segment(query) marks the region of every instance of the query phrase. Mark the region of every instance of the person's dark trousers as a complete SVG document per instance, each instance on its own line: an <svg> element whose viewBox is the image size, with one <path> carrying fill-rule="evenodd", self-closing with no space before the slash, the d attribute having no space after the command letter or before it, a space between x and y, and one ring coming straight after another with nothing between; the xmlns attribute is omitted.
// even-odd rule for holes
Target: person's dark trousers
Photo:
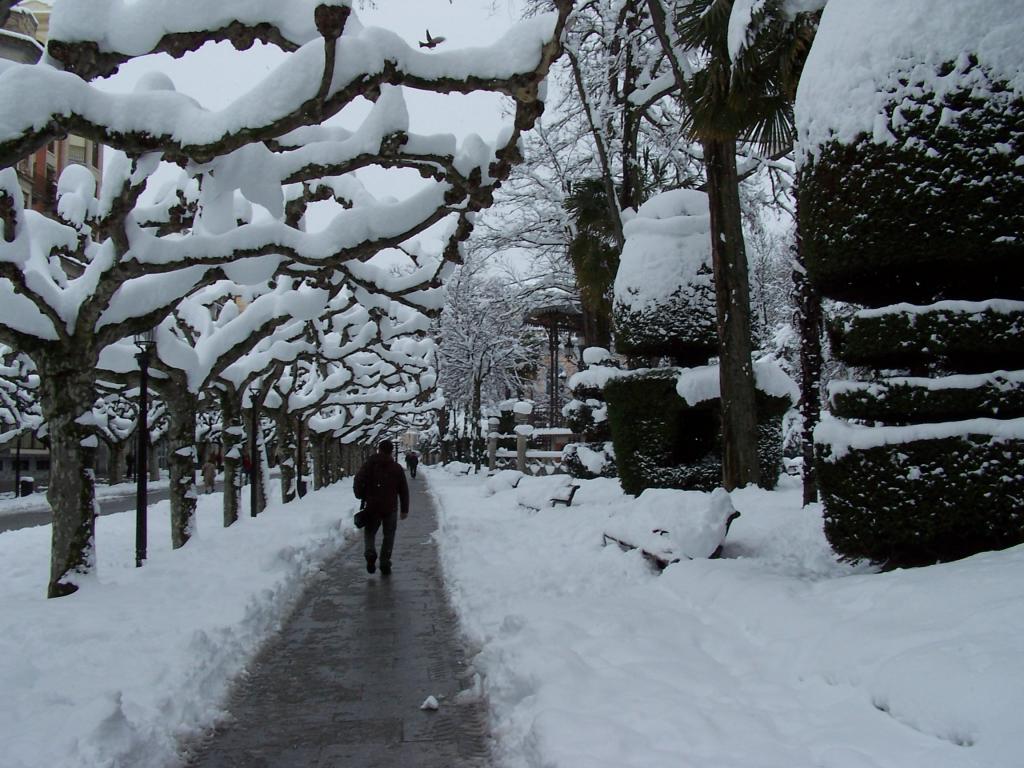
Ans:
<svg viewBox="0 0 1024 768"><path fill-rule="evenodd" d="M380 552L380 560L382 567L390 565L398 518L398 513L396 511L383 517L371 516L364 527L364 553L368 562L377 561L377 552L375 542L376 535L378 528L383 527L383 539Z"/></svg>

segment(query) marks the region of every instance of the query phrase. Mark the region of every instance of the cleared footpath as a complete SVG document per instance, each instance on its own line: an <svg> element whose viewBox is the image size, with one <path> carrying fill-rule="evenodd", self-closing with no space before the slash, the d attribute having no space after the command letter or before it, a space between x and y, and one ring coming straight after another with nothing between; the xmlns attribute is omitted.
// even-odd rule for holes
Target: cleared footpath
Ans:
<svg viewBox="0 0 1024 768"><path fill-rule="evenodd" d="M361 537L330 558L299 600L280 633L265 646L244 678L239 680L228 703L231 718L202 743L193 745L192 768L448 768L488 765L487 717L485 703L456 695L469 684L454 617L447 602L433 533L437 527L435 511L422 477L410 480L411 514L399 524L391 577L366 574ZM419 709L429 695L441 701L437 712Z"/></svg>

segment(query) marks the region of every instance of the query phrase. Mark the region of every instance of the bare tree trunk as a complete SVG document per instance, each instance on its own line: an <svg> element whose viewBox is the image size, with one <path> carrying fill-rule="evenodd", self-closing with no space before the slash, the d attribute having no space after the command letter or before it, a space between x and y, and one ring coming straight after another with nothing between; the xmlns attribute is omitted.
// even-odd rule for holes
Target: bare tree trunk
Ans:
<svg viewBox="0 0 1024 768"><path fill-rule="evenodd" d="M318 490L328 485L328 434L317 434L311 439L313 458L313 469L314 489Z"/></svg>
<svg viewBox="0 0 1024 768"><path fill-rule="evenodd" d="M293 428L292 420L286 412L281 410L274 413L274 417L277 428L277 445L280 462L281 478L282 502L286 504L294 501L297 496L296 477L296 438Z"/></svg>
<svg viewBox="0 0 1024 768"><path fill-rule="evenodd" d="M802 256L800 232L798 228L795 247L793 280L797 306L796 319L801 342L800 347L801 378L800 383L801 442L803 483L803 505L818 501L818 491L814 457L813 431L820 418L820 385L823 362L821 340L823 317L821 298L808 278Z"/></svg>
<svg viewBox="0 0 1024 768"><path fill-rule="evenodd" d="M197 401L191 394L174 387L166 387L161 390L160 395L167 407L169 423L168 435L169 445L168 457L171 532L172 548L177 549L185 545L193 532L196 505L195 484L196 449L195 444Z"/></svg>
<svg viewBox="0 0 1024 768"><path fill-rule="evenodd" d="M108 481L109 485L116 485L124 482L124 474L126 463L127 443L118 441L106 441L109 454L107 471Z"/></svg>
<svg viewBox="0 0 1024 768"><path fill-rule="evenodd" d="M241 452L244 448L245 430L243 424L240 397L236 391L226 387L220 393L222 416L222 435L224 470L224 526L228 527L238 520L239 513L242 483L241 468Z"/></svg>
<svg viewBox="0 0 1024 768"><path fill-rule="evenodd" d="M703 144L707 172L719 344L723 461L723 486L728 490L759 482L760 476L757 448L757 427L754 377L752 368L748 270L743 235L737 173L735 140L707 140Z"/></svg>
<svg viewBox="0 0 1024 768"><path fill-rule="evenodd" d="M53 514L50 575L47 594L51 598L70 594L78 590L77 578L92 571L94 564L96 502L94 465L97 439L94 430L78 421L90 409L95 397L94 366L83 360L72 360L62 357L56 362L40 354L37 359L40 376L40 399L43 413L49 428L51 468L47 498Z"/></svg>

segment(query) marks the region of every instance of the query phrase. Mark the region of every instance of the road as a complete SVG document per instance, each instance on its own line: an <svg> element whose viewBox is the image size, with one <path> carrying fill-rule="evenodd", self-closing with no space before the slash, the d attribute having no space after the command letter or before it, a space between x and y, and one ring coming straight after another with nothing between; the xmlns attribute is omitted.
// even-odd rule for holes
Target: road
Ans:
<svg viewBox="0 0 1024 768"><path fill-rule="evenodd" d="M51 524L51 510L47 507L39 509L0 515L0 532L15 530L28 527ZM105 515L132 510L136 509L136 498L134 493L128 495L99 499L100 515ZM149 504L164 500L170 496L167 488L149 490L148 495ZM218 480L216 486L217 490L222 489L222 482Z"/></svg>

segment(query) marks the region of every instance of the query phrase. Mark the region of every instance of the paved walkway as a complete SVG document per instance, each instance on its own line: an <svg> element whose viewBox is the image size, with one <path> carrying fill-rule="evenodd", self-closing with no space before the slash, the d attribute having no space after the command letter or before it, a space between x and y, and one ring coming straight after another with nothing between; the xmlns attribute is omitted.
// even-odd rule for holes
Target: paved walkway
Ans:
<svg viewBox="0 0 1024 768"><path fill-rule="evenodd" d="M391 577L366 574L361 537L324 564L323 574L311 583L279 635L267 644L229 699L231 720L196 748L193 768L467 768L487 765L487 717L484 703L455 703L455 696L468 682L454 617L446 600L433 533L438 524L422 476L410 481L411 514L399 523ZM439 711L422 711L419 707L430 694L441 700Z"/></svg>

